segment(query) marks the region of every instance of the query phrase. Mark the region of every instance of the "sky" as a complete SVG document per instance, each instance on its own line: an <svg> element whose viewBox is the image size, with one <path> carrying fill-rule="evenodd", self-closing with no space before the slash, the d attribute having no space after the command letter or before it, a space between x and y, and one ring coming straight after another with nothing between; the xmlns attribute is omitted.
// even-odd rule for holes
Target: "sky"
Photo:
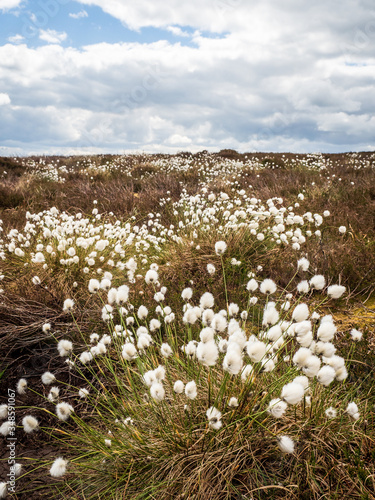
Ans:
<svg viewBox="0 0 375 500"><path fill-rule="evenodd" d="M375 3L370 0L188 0L0 0L0 156L23 156L35 154L62 155L141 152L216 151L229 148L242 152L335 152L375 150Z"/></svg>

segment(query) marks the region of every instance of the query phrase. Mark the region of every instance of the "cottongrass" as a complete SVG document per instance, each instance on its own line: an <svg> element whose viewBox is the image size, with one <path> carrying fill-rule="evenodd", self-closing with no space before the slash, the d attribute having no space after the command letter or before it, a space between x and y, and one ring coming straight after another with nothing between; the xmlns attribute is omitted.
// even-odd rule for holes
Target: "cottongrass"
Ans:
<svg viewBox="0 0 375 500"><path fill-rule="evenodd" d="M181 290L180 309L175 311L155 293L156 274L150 273L145 284L152 292L147 303L131 303L126 290L126 314L114 299L110 318L103 318L103 326L97 325L84 352L69 341L59 340L56 353L67 358L85 387L52 387L47 399L52 403L74 393L78 404L61 401L53 409L59 421L54 434L71 449L69 490L90 498L101 497L115 498L118 492L132 499L141 490L145 497L176 498L187 491L201 498L232 498L237 484L243 493L258 490L260 463L280 463L275 474L284 482L290 474L296 482L303 463L297 457L325 453L331 458L331 449L338 445L336 422L355 441L358 437L352 423L361 426L362 401L353 402L345 386L347 371L345 359L336 354L335 342L337 329L331 316L318 314L313 301L280 289L272 279L252 279L243 285L244 295L240 302L227 302L222 310L211 292L197 293L192 286ZM67 460L58 457L50 468L51 477L62 478L66 472ZM54 383L55 377L49 372L43 375L44 383ZM299 263L300 272L308 272L307 262ZM323 304L339 292L323 295ZM283 488L292 496L293 488L285 482ZM249 486L242 484L244 474L248 476ZM281 308L286 299L291 303L289 308ZM257 294L255 303L250 303L251 294ZM117 295L109 289L108 298ZM311 293L308 287L300 293Z"/></svg>

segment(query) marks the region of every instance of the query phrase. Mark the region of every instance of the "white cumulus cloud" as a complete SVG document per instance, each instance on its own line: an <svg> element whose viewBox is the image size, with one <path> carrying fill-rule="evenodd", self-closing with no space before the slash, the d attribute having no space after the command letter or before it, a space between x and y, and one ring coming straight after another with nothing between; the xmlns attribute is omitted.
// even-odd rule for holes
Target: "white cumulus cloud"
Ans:
<svg viewBox="0 0 375 500"><path fill-rule="evenodd" d="M0 0L0 10L6 11L17 7L22 3L22 0Z"/></svg>
<svg viewBox="0 0 375 500"><path fill-rule="evenodd" d="M73 18L74 19L78 19L88 17L88 15L87 11L83 10L79 11L81 12L75 13L69 13L69 17Z"/></svg>
<svg viewBox="0 0 375 500"><path fill-rule="evenodd" d="M157 5L154 1L80 0L81 4L96 5L135 29L151 26L160 28L179 37L189 34L183 42L174 43L163 40L151 43L97 43L78 49L59 45L68 35L47 29L40 33L48 43L34 49L20 43L0 46L0 72L1 92L12 97L12 106L2 106L0 133L3 147L21 148L26 151L41 149L73 153L85 150L119 152L127 150L165 151L233 148L242 151L291 151L295 152L361 150L373 148L375 133L374 51L375 35L373 28L375 17L370 0L341 0L339 11L331 3L320 0L306 4L295 0L251 2L243 0L167 0Z"/></svg>
<svg viewBox="0 0 375 500"><path fill-rule="evenodd" d="M11 36L8 37L8 41L11 43L19 43L23 41L24 39L24 37L22 35L18 34Z"/></svg>
<svg viewBox="0 0 375 500"><path fill-rule="evenodd" d="M44 41L45 41L50 44L59 44L67 38L67 33L63 32L58 32L54 30L50 29L45 29L47 30L40 29L39 32L39 38Z"/></svg>
<svg viewBox="0 0 375 500"><path fill-rule="evenodd" d="M0 93L0 106L10 104L11 101L9 95L5 93Z"/></svg>

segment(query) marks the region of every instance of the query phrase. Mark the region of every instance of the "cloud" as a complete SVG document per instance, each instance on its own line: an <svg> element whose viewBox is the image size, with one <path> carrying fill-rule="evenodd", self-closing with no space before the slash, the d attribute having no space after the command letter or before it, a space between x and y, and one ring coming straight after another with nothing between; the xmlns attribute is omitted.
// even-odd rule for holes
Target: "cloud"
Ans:
<svg viewBox="0 0 375 500"><path fill-rule="evenodd" d="M12 43L19 43L23 41L24 39L25 38L21 35L19 34L15 34L17 35L9 36L7 40Z"/></svg>
<svg viewBox="0 0 375 500"><path fill-rule="evenodd" d="M191 43L187 45L162 40L151 43L98 43L78 49L59 45L67 34L46 30L48 44L37 48L8 44L0 47L0 90L13 98L11 104L2 108L0 131L3 147L20 148L26 152L39 150L69 152L120 152L128 150L165 151L233 148L243 151L338 151L374 148L375 126L374 57L375 20L369 0L361 0L354 5L351 0L342 0L339 13L331 4L318 0L314 4L302 5L295 0L285 0L281 6L276 0L253 3L238 0L195 0L180 2L169 0L156 7L154 2L140 0L136 3L115 1L81 0L86 5L98 5L136 29L151 25L166 29L177 36L190 31Z"/></svg>
<svg viewBox="0 0 375 500"><path fill-rule="evenodd" d="M69 13L69 17L73 18L74 19L78 19L86 17L88 17L88 13L84 10L79 11L81 12L75 13Z"/></svg>
<svg viewBox="0 0 375 500"><path fill-rule="evenodd" d="M47 43L52 44L59 44L67 38L67 33L63 32L58 32L54 30L50 29L45 30L41 29L39 31L39 36L40 40L46 41Z"/></svg>
<svg viewBox="0 0 375 500"><path fill-rule="evenodd" d="M5 105L10 104L11 101L8 94L4 93L0 93L0 106L1 106Z"/></svg>
<svg viewBox="0 0 375 500"><path fill-rule="evenodd" d="M166 29L175 36L182 37L189 37L191 36L188 32L184 31L180 28L175 26L168 26Z"/></svg>
<svg viewBox="0 0 375 500"><path fill-rule="evenodd" d="M6 11L17 7L21 4L23 0L0 0L0 10Z"/></svg>

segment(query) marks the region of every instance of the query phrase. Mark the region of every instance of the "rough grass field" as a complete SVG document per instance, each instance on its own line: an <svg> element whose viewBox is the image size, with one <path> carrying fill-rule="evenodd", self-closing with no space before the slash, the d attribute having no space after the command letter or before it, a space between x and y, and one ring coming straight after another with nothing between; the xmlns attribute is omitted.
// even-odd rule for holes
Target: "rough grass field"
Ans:
<svg viewBox="0 0 375 500"><path fill-rule="evenodd" d="M375 153L350 153L338 155L242 154L225 149L217 153L78 157L0 158L0 383L0 498L35 499L314 499L375 499L374 381L375 337ZM15 437L15 462L9 461L11 437Z"/></svg>

